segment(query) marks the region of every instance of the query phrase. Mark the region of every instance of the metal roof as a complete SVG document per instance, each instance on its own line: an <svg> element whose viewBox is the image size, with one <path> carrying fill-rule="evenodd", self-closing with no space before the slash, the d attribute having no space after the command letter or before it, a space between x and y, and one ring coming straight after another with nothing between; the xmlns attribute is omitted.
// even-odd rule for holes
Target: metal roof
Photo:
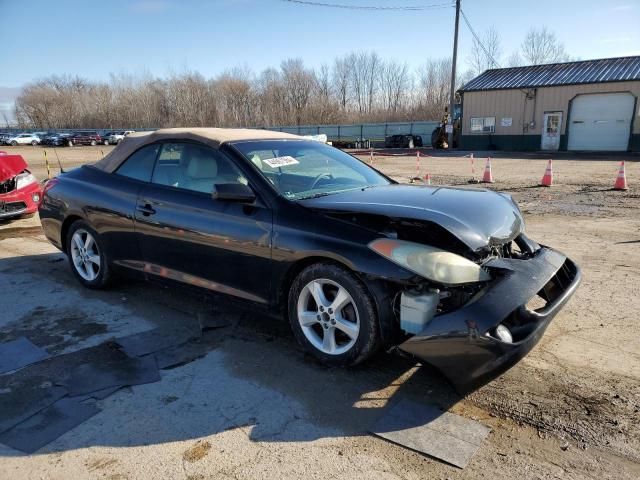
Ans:
<svg viewBox="0 0 640 480"><path fill-rule="evenodd" d="M488 70L467 83L460 90L464 92L473 91L542 87L594 83L640 80L640 56L611 58L582 61L531 66L494 69Z"/></svg>

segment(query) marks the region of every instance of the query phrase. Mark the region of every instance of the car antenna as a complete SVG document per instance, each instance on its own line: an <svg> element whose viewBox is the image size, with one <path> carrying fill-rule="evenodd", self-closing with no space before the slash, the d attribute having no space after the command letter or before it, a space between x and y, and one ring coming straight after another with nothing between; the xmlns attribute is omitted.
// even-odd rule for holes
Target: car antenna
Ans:
<svg viewBox="0 0 640 480"><path fill-rule="evenodd" d="M65 172L61 164L61 162L57 152L58 151L54 149L54 152L56 155L57 160L59 165L60 171L60 173L65 173Z"/></svg>

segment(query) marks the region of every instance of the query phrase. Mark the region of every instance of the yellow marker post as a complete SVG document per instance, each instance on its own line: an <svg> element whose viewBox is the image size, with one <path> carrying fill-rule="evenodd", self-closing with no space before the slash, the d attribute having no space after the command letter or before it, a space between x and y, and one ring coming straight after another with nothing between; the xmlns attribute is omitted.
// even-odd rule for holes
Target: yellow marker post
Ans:
<svg viewBox="0 0 640 480"><path fill-rule="evenodd" d="M43 152L46 166L47 170L47 175L49 180L51 178L50 173L50 168L47 156L46 149L43 149Z"/></svg>

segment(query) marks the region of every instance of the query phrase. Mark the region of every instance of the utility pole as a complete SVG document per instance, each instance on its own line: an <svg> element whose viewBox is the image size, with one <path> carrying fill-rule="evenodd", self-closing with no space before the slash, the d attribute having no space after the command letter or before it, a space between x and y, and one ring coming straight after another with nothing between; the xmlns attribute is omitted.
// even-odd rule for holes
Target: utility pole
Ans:
<svg viewBox="0 0 640 480"><path fill-rule="evenodd" d="M450 89L450 96L449 117L447 126L445 127L448 131L448 144L450 149L453 148L453 120L455 100L456 70L459 23L460 7L460 0L456 0L455 28L453 49L451 78Z"/></svg>

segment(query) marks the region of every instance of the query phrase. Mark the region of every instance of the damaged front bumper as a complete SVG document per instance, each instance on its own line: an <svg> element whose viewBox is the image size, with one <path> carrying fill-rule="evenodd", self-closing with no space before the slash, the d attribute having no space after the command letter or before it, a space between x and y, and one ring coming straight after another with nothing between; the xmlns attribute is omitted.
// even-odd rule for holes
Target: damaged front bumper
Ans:
<svg viewBox="0 0 640 480"><path fill-rule="evenodd" d="M420 333L399 345L400 349L438 368L460 393L468 393L498 376L523 358L539 341L550 322L574 293L580 281L581 276L579 267L564 255L549 248L541 247L530 259L498 258L485 263L485 267L496 271L499 275L482 293L465 305L454 311L435 316ZM500 323L506 325L513 333L513 343L502 342L492 334ZM530 309L526 306L537 294L547 302L542 308Z"/></svg>
<svg viewBox="0 0 640 480"><path fill-rule="evenodd" d="M42 189L38 183L34 183L5 194L0 194L0 221L34 213L38 210L39 202L42 196Z"/></svg>

